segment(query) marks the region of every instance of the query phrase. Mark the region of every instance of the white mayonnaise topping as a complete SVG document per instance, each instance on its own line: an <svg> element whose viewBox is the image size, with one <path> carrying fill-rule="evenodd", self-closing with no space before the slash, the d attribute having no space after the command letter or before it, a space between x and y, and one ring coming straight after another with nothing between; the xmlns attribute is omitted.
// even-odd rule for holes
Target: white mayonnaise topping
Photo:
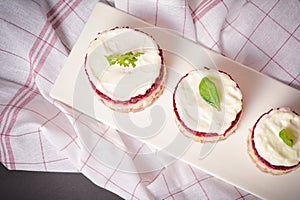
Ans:
<svg viewBox="0 0 300 200"><path fill-rule="evenodd" d="M272 164L275 165L292 166L300 162L300 116L292 112L289 109L281 108L279 109L273 110L268 114L263 117L258 123L254 131L254 139L255 147L261 157L262 157ZM294 139L294 145L291 147L284 143L282 139L280 138L279 133L282 129L285 129L293 135Z"/></svg>
<svg viewBox="0 0 300 200"><path fill-rule="evenodd" d="M129 100L132 96L136 96L140 94L145 94L146 90L149 89L159 75L161 64L161 59L157 45L151 37L139 31L127 28L119 28L108 31L99 34L96 40L92 41L88 50L88 55L86 67L91 80L98 89L106 95L115 100ZM137 57L136 65L133 69L131 65L128 67L121 66L117 63L111 66L109 64L105 56L125 54L129 52L142 52L143 54Z"/></svg>
<svg viewBox="0 0 300 200"><path fill-rule="evenodd" d="M200 70L196 70L189 73L179 84L176 93L175 100L181 120L191 129L196 131L203 132L212 132L220 134L224 134L226 130L230 127L232 122L236 119L237 114L241 111L242 107L242 95L240 89L236 87L236 83L227 75L212 69L209 70L205 69ZM221 110L219 111L215 108L209 104L200 96L199 89L199 84L202 79L206 76L215 83L217 88L220 99Z"/></svg>

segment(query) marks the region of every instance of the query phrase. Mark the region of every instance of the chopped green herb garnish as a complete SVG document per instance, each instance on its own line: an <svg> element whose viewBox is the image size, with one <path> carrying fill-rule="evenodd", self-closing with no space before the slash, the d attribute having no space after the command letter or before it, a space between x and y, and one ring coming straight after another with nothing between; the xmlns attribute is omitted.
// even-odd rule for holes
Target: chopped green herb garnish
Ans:
<svg viewBox="0 0 300 200"><path fill-rule="evenodd" d="M284 143L291 147L292 147L294 143L293 139L290 138L286 130L287 129L282 129L279 133L280 138L282 139Z"/></svg>
<svg viewBox="0 0 300 200"><path fill-rule="evenodd" d="M211 81L208 77L204 77L201 81L199 85L199 92L202 98L208 103L214 107L219 111L220 111L220 101L216 86L213 81Z"/></svg>
<svg viewBox="0 0 300 200"><path fill-rule="evenodd" d="M118 64L121 66L128 67L131 65L133 67L137 66L136 65L135 62L136 62L138 57L143 54L145 53L141 52L134 53L130 51L126 53L118 55L113 55L105 56L107 60L108 61L110 66L111 66L117 63Z"/></svg>

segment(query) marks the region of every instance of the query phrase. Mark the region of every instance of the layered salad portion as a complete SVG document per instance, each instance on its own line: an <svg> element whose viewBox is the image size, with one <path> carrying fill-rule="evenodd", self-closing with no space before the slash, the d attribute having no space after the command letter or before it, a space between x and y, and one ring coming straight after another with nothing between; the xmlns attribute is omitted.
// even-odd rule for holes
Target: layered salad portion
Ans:
<svg viewBox="0 0 300 200"><path fill-rule="evenodd" d="M197 70L191 71L181 78L175 88L173 95L173 107L177 124L181 132L199 142L215 142L226 138L235 131L242 115L243 109L242 94L238 84L234 81L230 75L225 72L214 69L205 68Z"/></svg>
<svg viewBox="0 0 300 200"><path fill-rule="evenodd" d="M162 51L151 36L138 30L127 27L116 28L99 33L95 39L89 45L85 59L85 70L91 86L97 96L105 105L114 110L122 112L133 112L142 110L153 103L163 92L166 75L166 68L164 65Z"/></svg>
<svg viewBox="0 0 300 200"><path fill-rule="evenodd" d="M273 109L261 115L254 125L249 134L248 139L248 152L250 156L258 168L263 171L271 174L278 175L286 173L296 169L300 166L300 116L286 107L280 107L282 108Z"/></svg>

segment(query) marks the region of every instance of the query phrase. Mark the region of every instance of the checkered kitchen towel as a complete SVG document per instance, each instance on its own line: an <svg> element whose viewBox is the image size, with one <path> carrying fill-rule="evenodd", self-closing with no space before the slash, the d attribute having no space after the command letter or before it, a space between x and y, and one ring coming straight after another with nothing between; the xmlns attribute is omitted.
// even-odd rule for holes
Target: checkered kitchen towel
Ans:
<svg viewBox="0 0 300 200"><path fill-rule="evenodd" d="M74 113L74 111L49 97L49 92L97 1L93 0L0 0L0 54L1 60L0 83L0 160L8 169L15 170L48 171L64 171L81 172L98 185L114 192L127 199L221 199L256 199L252 195L179 161L174 162L168 166L155 171L144 173L128 173L117 170L120 163L127 159L131 172L136 172L135 160L152 151L148 146L105 125L97 122L80 113ZM296 0L283 1L270 0L266 1L252 0L117 0L104 2L155 25L175 30L187 38L197 41L202 45L300 90L300 3ZM113 166L96 159L92 153L100 148L104 156L110 156ZM94 136L87 149L78 135L78 131Z"/></svg>

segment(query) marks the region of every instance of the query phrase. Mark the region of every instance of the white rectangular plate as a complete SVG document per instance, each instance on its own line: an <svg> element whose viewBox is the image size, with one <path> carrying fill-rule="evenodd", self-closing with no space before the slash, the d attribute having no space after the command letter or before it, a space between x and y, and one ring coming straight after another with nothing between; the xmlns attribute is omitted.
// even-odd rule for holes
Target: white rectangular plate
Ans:
<svg viewBox="0 0 300 200"><path fill-rule="evenodd" d="M174 33L157 28L131 16L99 2L95 7L78 40L71 52L51 92L52 97L92 117L126 133L134 135L140 134L129 132L130 127L123 127L115 122L118 114L109 109L96 99L84 73L83 66L86 51L90 42L96 37L97 33L118 26L127 26L139 29L150 34L164 51L165 62L171 73L169 73L164 94L151 106L141 112L130 114L131 119L142 127L147 127L151 109L157 106L164 109L165 119L164 125L158 134L152 137L143 139L144 142L158 149L163 149L176 137L180 134L175 124L172 107L172 94L174 86L180 77L196 67L216 67L229 73L239 85L243 93L244 109L244 114L236 132L226 140L216 144L206 158L200 159L200 151L208 151L212 145L204 145L193 141L188 149L180 156L176 155L176 148L169 148L168 153L189 164L234 185L252 193L262 198L273 199L298 199L300 195L299 185L300 181L300 169L285 175L275 176L264 173L258 170L248 155L246 141L249 130L254 124L259 116L272 108L287 106L299 113L300 109L300 91L296 90L260 73L206 49L195 43L181 37Z"/></svg>

